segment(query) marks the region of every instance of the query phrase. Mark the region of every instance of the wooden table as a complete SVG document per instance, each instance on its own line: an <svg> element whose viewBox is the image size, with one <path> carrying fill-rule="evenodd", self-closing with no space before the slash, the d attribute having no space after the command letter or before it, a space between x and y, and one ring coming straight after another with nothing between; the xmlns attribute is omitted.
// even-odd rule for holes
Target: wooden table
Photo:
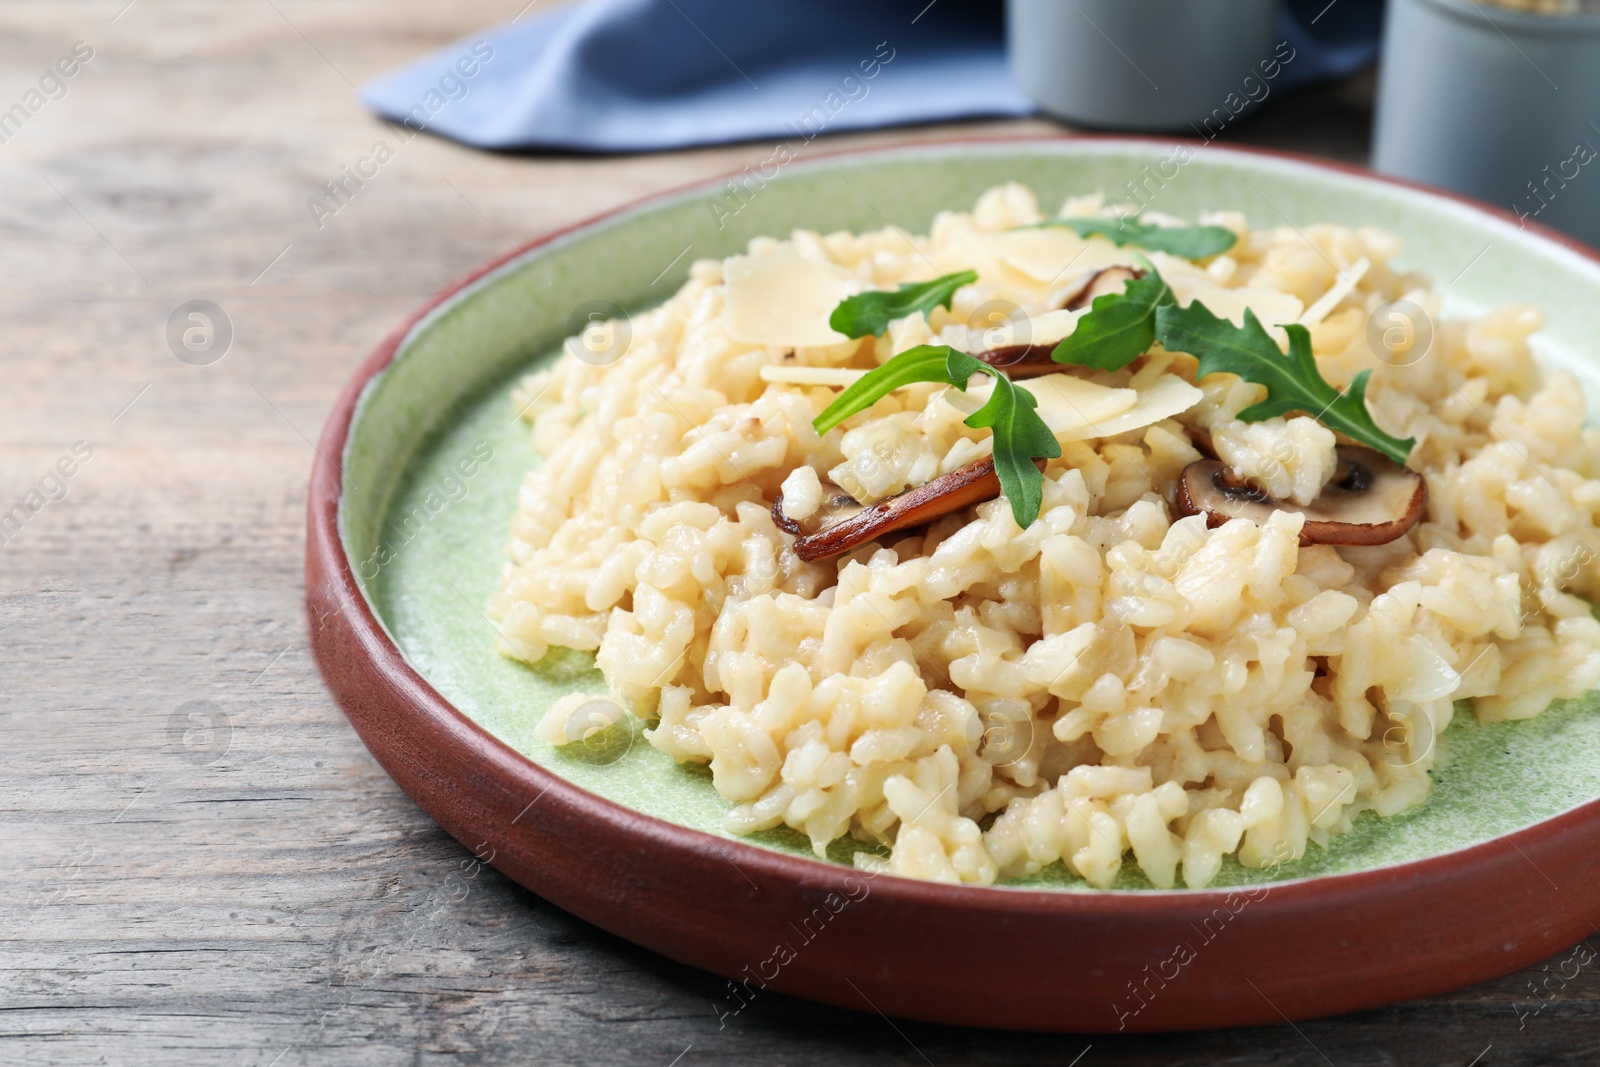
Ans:
<svg viewBox="0 0 1600 1067"><path fill-rule="evenodd" d="M551 907L483 867L426 819L371 760L325 692L307 652L301 588L303 497L314 437L337 388L379 338L427 295L513 244L632 198L758 160L761 145L625 158L483 155L423 136L408 144L336 215L316 225L305 201L389 132L356 105L352 85L474 28L515 17L525 0L454 6L413 0L94 0L11 0L0 12L0 108L7 107L80 40L94 57L0 147L0 282L5 392L0 431L0 511L42 486L38 511L0 541L0 729L0 1063L297 1065L478 1063L727 1064L1428 1064L1592 1062L1600 1045L1600 977L1587 972L1533 1001L1538 969L1437 999L1349 1017L1242 1032L1136 1038L1008 1035L898 1022L768 995L719 1030L721 980L630 946ZM1364 159L1370 79L1290 99L1237 134L1243 140ZM231 350L208 366L179 361L166 339L169 314L188 300L213 300L232 322ZM834 146L1053 127L1024 121L837 137Z"/></svg>

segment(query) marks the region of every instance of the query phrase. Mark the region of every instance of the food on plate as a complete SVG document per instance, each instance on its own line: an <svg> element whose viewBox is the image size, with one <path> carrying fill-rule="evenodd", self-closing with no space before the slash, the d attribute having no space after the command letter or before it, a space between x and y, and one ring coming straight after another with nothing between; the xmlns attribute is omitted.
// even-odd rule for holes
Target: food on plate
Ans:
<svg viewBox="0 0 1600 1067"><path fill-rule="evenodd" d="M1132 863L1155 886L1207 886L1230 855L1246 867L1281 866L1345 831L1364 811L1387 817L1425 803L1445 730L1459 706L1483 720L1525 719L1600 682L1600 627L1588 603L1600 590L1593 519L1600 506L1600 444L1573 376L1541 367L1528 345L1543 316L1525 305L1448 318L1427 278L1394 267L1400 242L1378 229L1325 225L1253 229L1234 211L1184 221L1077 196L1048 217L1024 186L988 191L971 212L941 212L924 238L891 229L755 239L744 255L695 263L677 295L632 319L625 353L602 364L574 338L554 365L527 377L514 392L542 459L524 478L493 614L504 654L537 664L555 647L593 653L610 693L574 693L548 709L535 735L562 746L592 729L572 719L601 695L646 723L649 742L681 763L706 764L735 834L791 826L821 854L844 836L868 843L856 863L905 876L984 885L1029 876L1058 861L1097 888Z"/></svg>

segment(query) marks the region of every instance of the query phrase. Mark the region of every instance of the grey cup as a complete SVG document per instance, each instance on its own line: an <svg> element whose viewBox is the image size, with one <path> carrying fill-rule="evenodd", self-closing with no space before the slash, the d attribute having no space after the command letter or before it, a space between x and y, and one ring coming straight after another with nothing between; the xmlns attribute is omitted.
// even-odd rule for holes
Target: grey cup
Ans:
<svg viewBox="0 0 1600 1067"><path fill-rule="evenodd" d="M1374 134L1374 167L1379 171L1465 193L1600 246L1600 52L1600 15L1534 15L1458 0L1391 0L1388 10Z"/></svg>
<svg viewBox="0 0 1600 1067"><path fill-rule="evenodd" d="M1011 69L1021 87L1045 110L1068 121L1089 126L1145 131L1180 131L1212 136L1250 105L1264 98L1283 56L1274 57L1274 26L1278 0L1007 0L1008 47ZM1272 76L1261 64L1272 63Z"/></svg>

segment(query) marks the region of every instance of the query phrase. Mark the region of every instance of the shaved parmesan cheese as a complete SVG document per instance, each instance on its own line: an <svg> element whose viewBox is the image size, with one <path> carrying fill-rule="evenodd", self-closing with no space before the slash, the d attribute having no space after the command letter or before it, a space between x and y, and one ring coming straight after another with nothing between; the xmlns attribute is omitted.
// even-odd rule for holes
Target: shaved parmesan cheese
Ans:
<svg viewBox="0 0 1600 1067"><path fill-rule="evenodd" d="M982 351L1017 345L1054 345L1073 332L1078 322L1090 309L1086 308L1073 311L1059 310L1020 320L1006 320L983 329L968 327L968 346L971 351Z"/></svg>
<svg viewBox="0 0 1600 1067"><path fill-rule="evenodd" d="M1214 314L1243 327L1245 309L1253 311L1258 320L1270 330L1276 326L1297 321L1304 308L1303 303L1293 295L1270 289L1246 287L1230 288L1219 285L1204 274L1188 275L1180 272L1162 273L1168 283L1178 304L1185 307L1197 300Z"/></svg>
<svg viewBox="0 0 1600 1067"><path fill-rule="evenodd" d="M1137 390L1137 400L1130 408L1070 433L1057 432L1058 439L1064 442L1113 436L1173 417L1193 407L1202 397L1202 391L1176 375L1161 375L1147 388Z"/></svg>
<svg viewBox="0 0 1600 1067"><path fill-rule="evenodd" d="M760 368L759 373L762 380L773 383L825 386L847 388L867 374L866 370L843 368L816 367L793 365L768 365Z"/></svg>
<svg viewBox="0 0 1600 1067"><path fill-rule="evenodd" d="M995 254L1000 261L1037 281L1048 284L1106 267L1134 265L1133 251L1116 246L1102 238L1085 239L1064 226L1010 231L994 235Z"/></svg>
<svg viewBox="0 0 1600 1067"><path fill-rule="evenodd" d="M1335 281L1328 291L1300 316L1300 323L1309 328L1318 325L1357 285L1370 267L1370 262L1366 257L1362 257L1348 269L1339 273Z"/></svg>
<svg viewBox="0 0 1600 1067"><path fill-rule="evenodd" d="M1187 278L1192 286L1209 284L1224 285L1232 275L1222 276L1212 270L1218 262L1231 259L1227 255L1219 256L1209 267L1201 268L1189 260L1164 252L1152 252L1148 255L1162 277L1171 285L1175 277L1181 283Z"/></svg>
<svg viewBox="0 0 1600 1067"><path fill-rule="evenodd" d="M1064 373L1043 375L1017 383L1036 397L1038 414L1057 436L1080 434L1086 428L1110 419L1133 408L1140 395L1133 389L1107 387ZM989 379L981 386L975 383L964 393L951 389L940 394L946 402L964 414L975 412L992 396L993 382ZM1064 439L1079 439L1071 436Z"/></svg>
<svg viewBox="0 0 1600 1067"><path fill-rule="evenodd" d="M829 326L828 319L840 302L861 289L861 283L852 272L835 264L800 258L790 246L786 246L769 256L737 256L726 259L724 271L726 294L725 315L726 331L733 340L753 345L783 347L815 347L835 344L849 340Z"/></svg>
<svg viewBox="0 0 1600 1067"><path fill-rule="evenodd" d="M1043 420L1057 436L1102 423L1134 407L1139 395L1135 390L1102 386L1067 374L1050 374L1031 379L1022 384L1039 400L1037 410Z"/></svg>

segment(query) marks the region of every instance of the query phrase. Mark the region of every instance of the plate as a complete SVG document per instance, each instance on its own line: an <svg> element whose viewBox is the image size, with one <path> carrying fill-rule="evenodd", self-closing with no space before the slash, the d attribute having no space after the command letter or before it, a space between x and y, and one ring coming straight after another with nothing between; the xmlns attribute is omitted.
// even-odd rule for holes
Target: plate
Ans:
<svg viewBox="0 0 1600 1067"><path fill-rule="evenodd" d="M725 178L653 198L542 239L451 287L394 332L357 370L324 427L308 498L307 596L313 647L327 683L375 757L424 810L476 854L536 893L619 936L731 979L717 1013L731 1017L767 989L891 1015L966 1025L1060 1031L1189 1029L1267 1023L1365 1008L1472 984L1542 960L1591 932L1600 876L1600 719L1593 696L1521 723L1478 725L1465 713L1445 736L1431 803L1388 821L1364 815L1352 831L1269 878L1231 862L1207 890L1154 890L1133 871L1108 892L1089 889L1057 865L1028 882L992 888L939 885L853 871L846 842L820 862L799 834L726 835L709 774L677 766L633 732L593 748L558 751L532 738L533 724L558 695L597 680L590 660L576 654L541 673L497 656L484 605L494 588L518 482L536 457L509 397L510 385L592 317L649 307L676 291L694 259L740 252L751 237L807 229L927 228L939 209L968 207L985 188L1012 179L1031 185L1048 206L1075 192L1159 181L1157 210L1181 216L1221 207L1244 209L1255 227L1328 221L1388 228L1406 241L1401 265L1431 271L1456 315L1515 300L1542 304L1551 317L1537 350L1599 389L1591 339L1600 337L1600 259L1585 247L1481 205L1359 172L1277 154L1119 137L923 144L820 158L732 188Z"/></svg>

